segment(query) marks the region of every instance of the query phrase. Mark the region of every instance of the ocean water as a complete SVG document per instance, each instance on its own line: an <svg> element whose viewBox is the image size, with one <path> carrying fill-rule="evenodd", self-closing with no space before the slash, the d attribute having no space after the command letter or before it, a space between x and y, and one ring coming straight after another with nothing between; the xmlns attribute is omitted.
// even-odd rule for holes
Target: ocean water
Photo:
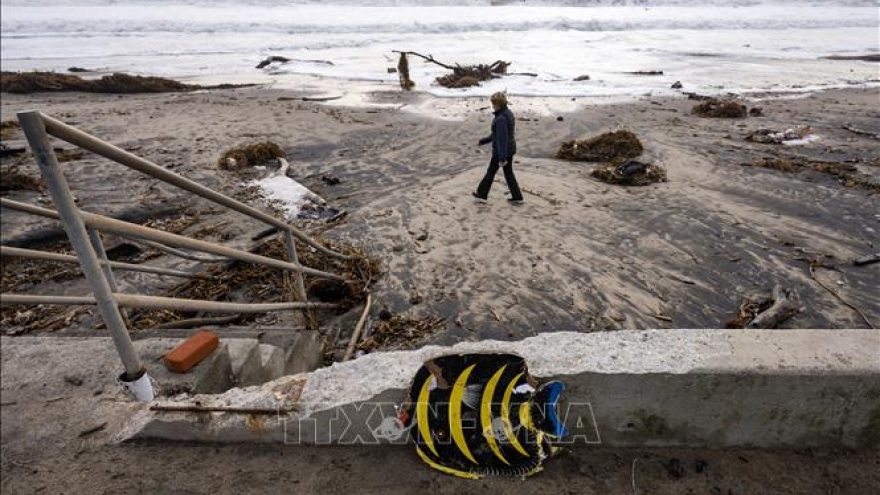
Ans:
<svg viewBox="0 0 880 495"><path fill-rule="evenodd" d="M0 0L0 62L3 70L66 70L69 66L170 77L192 82L255 82L333 94L360 94L397 87L397 76L386 69L397 66L396 50L417 51L449 64L490 63L501 59L512 63L508 71L535 75L512 75L468 89L446 89L433 82L448 70L412 57L409 63L416 90L440 97L483 96L502 89L513 95L593 98L632 98L678 94L669 86L680 80L685 90L706 93L796 93L852 85L877 85L880 77L879 63L824 59L828 56L880 54L880 3L875 0L851 0L811 2L731 0L639 0L411 1L379 0L310 2L271 0ZM295 61L256 70L256 63L270 55L282 55ZM663 71L659 76L634 75L639 71ZM587 74L589 81L573 80Z"/></svg>

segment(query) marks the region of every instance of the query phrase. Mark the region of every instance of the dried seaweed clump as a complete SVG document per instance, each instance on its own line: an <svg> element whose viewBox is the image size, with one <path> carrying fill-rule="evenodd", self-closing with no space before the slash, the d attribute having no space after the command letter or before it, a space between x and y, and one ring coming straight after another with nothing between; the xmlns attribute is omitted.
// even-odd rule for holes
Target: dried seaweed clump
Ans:
<svg viewBox="0 0 880 495"><path fill-rule="evenodd" d="M56 305L11 305L0 309L0 326L4 335L19 335L34 332L50 332L62 329L77 321L79 316L92 310L92 307L60 308ZM0 289L3 293L26 292L35 292L32 287L49 281L58 282L83 277L77 264L22 258L4 258L2 265L2 277L0 277ZM67 240L31 246L34 249L65 254L73 254L73 250Z"/></svg>
<svg viewBox="0 0 880 495"><path fill-rule="evenodd" d="M289 273L284 270L257 264L236 261L229 263L218 263L207 269L207 274L213 276L213 280L190 280L182 283L168 291L165 295L171 297L206 300L262 303L288 301L291 289ZM326 255L297 241L298 260L302 265L343 276L346 280L347 289L340 299L331 302L339 304L341 309L348 309L364 300L364 291L368 284L381 275L381 264L379 260L366 255L361 248L325 239L317 239L320 244L332 250L353 257L349 260L343 260ZM136 328L152 328L158 325L196 316L193 313L165 310L148 310L134 313L131 318ZM254 253L273 258L287 260L287 253L284 242L279 239L271 239L255 247ZM304 282L307 288L321 278L305 274ZM255 315L246 315L239 322L253 321Z"/></svg>
<svg viewBox="0 0 880 495"><path fill-rule="evenodd" d="M79 321L80 316L92 312L94 308L79 306L65 309L53 304L45 305L16 305L3 308L0 312L0 328L2 328L2 334L11 336L27 334L34 332L45 333L57 331L68 327L72 324Z"/></svg>
<svg viewBox="0 0 880 495"><path fill-rule="evenodd" d="M225 152L218 161L220 168L228 170L239 170L260 165L272 159L279 158L286 158L286 155L279 145L270 141L267 141L230 149Z"/></svg>
<svg viewBox="0 0 880 495"><path fill-rule="evenodd" d="M50 72L22 72L20 73L3 71L0 75L0 89L2 92L23 94L39 92L60 91L88 91L89 83L81 78L73 75Z"/></svg>
<svg viewBox="0 0 880 495"><path fill-rule="evenodd" d="M16 133L20 126L18 122L13 120L8 121L4 121L0 122L0 138L5 140L10 138Z"/></svg>
<svg viewBox="0 0 880 495"><path fill-rule="evenodd" d="M150 77L136 76L120 73L115 73L91 82L92 86L90 91L100 93L148 93L181 92L188 91L196 88L180 82L159 77Z"/></svg>
<svg viewBox="0 0 880 495"><path fill-rule="evenodd" d="M11 191L19 191L24 190L41 191L45 188L41 177L28 174L21 171L19 166L15 163L9 164L4 163L0 165L0 193L5 193Z"/></svg>
<svg viewBox="0 0 880 495"><path fill-rule="evenodd" d="M471 66L455 66L452 73L436 78L436 82L440 85L449 88L464 88L474 86L478 86L481 81L489 80L500 75L506 74L510 63L499 60L489 65L482 64Z"/></svg>
<svg viewBox="0 0 880 495"><path fill-rule="evenodd" d="M136 76L118 73L102 77L96 80L85 80L78 76L51 72L1 72L0 77L0 88L3 92L25 94L39 92L75 91L101 93L152 93L188 91L199 87L164 78Z"/></svg>
<svg viewBox="0 0 880 495"><path fill-rule="evenodd" d="M615 165L614 163L601 166L592 171L591 175L597 179L610 184L629 186L644 186L655 183L667 181L666 172L664 168L659 166L630 160Z"/></svg>
<svg viewBox="0 0 880 495"><path fill-rule="evenodd" d="M712 98L695 105L692 109L692 114L704 117L725 118L742 118L748 115L746 106L734 100L724 100Z"/></svg>
<svg viewBox="0 0 880 495"><path fill-rule="evenodd" d="M572 161L595 162L609 162L617 160L624 160L637 157L643 152L643 146L637 137L631 131L621 130L616 132L605 133L588 139L563 142L554 158Z"/></svg>
<svg viewBox="0 0 880 495"><path fill-rule="evenodd" d="M446 324L444 319L436 316L420 316L414 317L402 315L394 315L387 319L379 319L373 324L368 337L358 345L358 349L367 352L378 350L389 350L411 348L423 341L425 337L441 329L445 328Z"/></svg>

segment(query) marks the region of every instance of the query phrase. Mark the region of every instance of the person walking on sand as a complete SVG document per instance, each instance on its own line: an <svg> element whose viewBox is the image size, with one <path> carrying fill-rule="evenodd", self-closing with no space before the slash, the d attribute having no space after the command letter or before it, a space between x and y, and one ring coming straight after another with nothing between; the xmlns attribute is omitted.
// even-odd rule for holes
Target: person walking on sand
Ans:
<svg viewBox="0 0 880 495"><path fill-rule="evenodd" d="M495 92L490 98L494 111L494 117L491 127L491 135L479 140L479 145L492 144L492 156L486 173L475 191L471 193L478 203L486 203L491 186L498 169L502 168L511 196L507 201L513 204L522 204L524 200L513 171L513 158L516 152L515 127L515 116L509 109L506 94L502 92Z"/></svg>

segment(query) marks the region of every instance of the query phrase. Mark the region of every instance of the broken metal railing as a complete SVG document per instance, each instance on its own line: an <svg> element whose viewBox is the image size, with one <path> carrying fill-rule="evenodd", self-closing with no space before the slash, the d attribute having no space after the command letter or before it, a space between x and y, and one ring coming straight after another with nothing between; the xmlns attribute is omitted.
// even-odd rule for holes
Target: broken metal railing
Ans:
<svg viewBox="0 0 880 495"><path fill-rule="evenodd" d="M59 253L12 247L0 246L0 257L7 258L23 258L79 264L79 260L76 256ZM113 261L109 261L109 266L113 269L124 271L131 271L187 278L206 280L215 280L215 277L206 274L198 273L192 273L184 271L152 266ZM100 260L102 267L107 265L104 260Z"/></svg>
<svg viewBox="0 0 880 495"><path fill-rule="evenodd" d="M163 168L158 165L72 127L37 111L18 112L19 121L58 211L5 199L0 206L42 216L61 220L93 295L78 297L25 294L0 294L0 304L59 304L96 305L111 336L125 368L120 378L132 390L139 400L151 400L153 396L149 380L134 348L125 323L123 308L166 309L221 312L250 313L284 310L302 310L309 325L317 326L316 309L337 307L329 303L311 303L307 301L303 278L303 274L344 281L342 276L303 266L299 262L295 244L296 239L326 255L344 260L352 258L326 248L295 227L270 215ZM77 207L49 140L49 134L57 138L270 225L283 233L289 261L284 261L83 211ZM293 302L271 303L240 303L194 300L119 293L111 269L134 269L134 265L110 261L104 250L99 231L107 232L155 246L164 246L166 251L186 257L184 253L167 246L190 249L241 261L264 265L289 271L292 275ZM70 262L74 258L68 255L4 247L1 255ZM138 267L140 271L182 276L167 269Z"/></svg>

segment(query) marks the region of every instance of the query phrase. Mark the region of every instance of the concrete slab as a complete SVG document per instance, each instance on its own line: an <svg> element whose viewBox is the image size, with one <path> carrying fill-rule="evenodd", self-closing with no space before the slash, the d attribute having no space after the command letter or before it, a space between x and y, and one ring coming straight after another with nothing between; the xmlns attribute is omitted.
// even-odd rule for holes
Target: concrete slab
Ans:
<svg viewBox="0 0 880 495"><path fill-rule="evenodd" d="M547 333L518 342L485 341L459 344L448 348L428 347L413 351L370 354L359 359L300 375L284 377L259 387L232 390L220 395L195 397L202 406L218 405L277 410L277 414L256 416L251 414L140 412L120 438L161 438L177 440L244 441L322 444L389 441L375 435L395 410L417 369L427 359L450 353L511 352L524 356L534 377L561 379L567 386L562 412L575 442L616 446L646 445L785 448L825 447L880 448L880 332L866 330L651 330L593 333Z"/></svg>
<svg viewBox="0 0 880 495"><path fill-rule="evenodd" d="M209 356L187 373L177 373L169 371L162 361L162 356L180 343L184 339L174 339L156 338L134 341L135 348L140 356L147 371L154 383L154 391L157 396L171 396L183 393L202 394L215 394L223 392L231 388L234 384L231 362L226 342L221 342L218 348Z"/></svg>
<svg viewBox="0 0 880 495"><path fill-rule="evenodd" d="M259 349L260 349L262 366L265 375L265 379L258 382L253 382L249 385L254 385L268 381L274 380L284 375L285 361L285 353L283 349L267 344L260 344Z"/></svg>
<svg viewBox="0 0 880 495"><path fill-rule="evenodd" d="M231 369L234 379L235 384L240 385L244 385L240 378L244 375L258 375L262 374L262 364L258 346L260 345L256 339L225 339L223 342L227 344L231 365Z"/></svg>
<svg viewBox="0 0 880 495"><path fill-rule="evenodd" d="M323 359L324 343L320 334L315 331L307 331L298 333L299 338L295 345L286 349L285 369L284 373L290 375L312 371L320 367Z"/></svg>
<svg viewBox="0 0 880 495"><path fill-rule="evenodd" d="M277 331L261 336L260 343L269 344L285 350L284 374L290 375L315 370L321 365L324 351L324 342L321 334L315 331L308 331L292 329L286 333Z"/></svg>

